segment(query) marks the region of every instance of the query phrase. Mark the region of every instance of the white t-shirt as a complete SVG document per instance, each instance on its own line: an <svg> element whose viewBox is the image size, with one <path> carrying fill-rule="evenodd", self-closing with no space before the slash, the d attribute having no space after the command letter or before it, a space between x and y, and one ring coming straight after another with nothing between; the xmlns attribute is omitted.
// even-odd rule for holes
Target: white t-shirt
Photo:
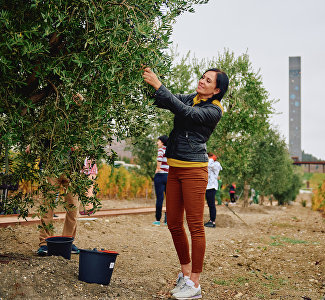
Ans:
<svg viewBox="0 0 325 300"><path fill-rule="evenodd" d="M208 167L208 184L206 189L214 189L218 190L218 179L219 173L222 169L221 164L217 161L215 161L211 158L209 158Z"/></svg>

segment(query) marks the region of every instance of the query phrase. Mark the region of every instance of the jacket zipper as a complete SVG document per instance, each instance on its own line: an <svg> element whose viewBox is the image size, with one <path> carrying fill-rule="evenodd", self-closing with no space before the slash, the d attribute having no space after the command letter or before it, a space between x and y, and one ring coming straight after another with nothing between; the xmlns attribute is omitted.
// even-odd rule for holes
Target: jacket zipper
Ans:
<svg viewBox="0 0 325 300"><path fill-rule="evenodd" d="M187 138L188 143L193 151L194 151L194 149L192 145L188 136L188 132L186 130L185 134L186 140Z"/></svg>

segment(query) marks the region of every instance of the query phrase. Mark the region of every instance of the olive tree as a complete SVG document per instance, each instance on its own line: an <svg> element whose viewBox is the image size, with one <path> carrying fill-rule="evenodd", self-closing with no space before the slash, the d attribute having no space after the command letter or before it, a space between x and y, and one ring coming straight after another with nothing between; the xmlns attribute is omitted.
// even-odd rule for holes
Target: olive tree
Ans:
<svg viewBox="0 0 325 300"><path fill-rule="evenodd" d="M56 177L64 173L70 180L68 191L78 195L82 202L92 201L96 207L100 204L96 198L88 199L85 195L86 188L92 183L80 172L85 157L102 158L110 159L115 155L105 149L113 137L123 138L138 135L147 125L147 116L151 114L152 109L148 104L149 95L153 92L143 82L141 69L145 64L153 67L158 74L166 74L169 69L170 59L164 51L168 45L173 23L176 16L186 11L193 11L192 5L206 3L208 0L191 0L187 1L169 0L138 0L88 1L62 0L58 1L42 0L0 0L0 143L18 155L13 171L17 180L33 180L39 183L39 189L49 200L50 206L56 206L54 192L47 182L47 177ZM20 192L7 201L20 207L22 216L26 216L29 207L33 205L33 197ZM34 166L39 160L42 165L41 170ZM41 207L40 212L44 211L48 207Z"/></svg>
<svg viewBox="0 0 325 300"><path fill-rule="evenodd" d="M301 186L302 181L302 177L295 168L293 164L285 142L278 132L270 127L266 133L253 143L253 172L254 176L250 183L254 188L260 192L261 198L260 204L263 204L266 195L274 195L280 205L294 200Z"/></svg>
<svg viewBox="0 0 325 300"><path fill-rule="evenodd" d="M290 189L289 201L296 196L299 176L294 169L284 140L280 137L278 132L270 126L270 118L274 111L272 106L275 100L269 98L269 94L264 87L262 77L259 72L254 70L247 54L242 55L236 58L232 52L226 50L223 55L211 60L199 61L194 65L198 76L210 66L217 66L228 74L230 82L228 92L221 102L224 108L223 116L217 128L209 140L208 147L218 154L223 167L222 175L227 182L239 182L243 187L243 206L247 206L250 185L260 191L262 195L281 195Z"/></svg>
<svg viewBox="0 0 325 300"><path fill-rule="evenodd" d="M225 50L223 54L211 60L199 61L194 66L198 76L202 71L210 66L215 66L226 72L229 78L230 83L227 94L222 100L222 104L224 108L223 116L216 129L209 140L208 147L218 154L223 167L223 176L227 182L242 182L244 189L243 195L245 207L248 203L248 199L249 183L252 179L254 175L253 147L254 140L260 136L264 135L267 130L269 117L273 112L272 105L274 101L269 99L269 95L264 87L261 75L254 70L247 54L243 54L237 57L230 50Z"/></svg>

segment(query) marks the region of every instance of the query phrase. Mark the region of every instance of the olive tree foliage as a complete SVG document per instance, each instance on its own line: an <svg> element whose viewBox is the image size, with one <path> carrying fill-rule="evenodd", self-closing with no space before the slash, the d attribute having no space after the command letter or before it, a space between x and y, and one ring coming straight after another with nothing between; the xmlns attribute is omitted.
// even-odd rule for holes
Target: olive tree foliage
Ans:
<svg viewBox="0 0 325 300"><path fill-rule="evenodd" d="M210 66L215 66L226 72L229 77L230 84L227 94L222 100L224 111L222 118L208 143L208 148L217 154L223 167L222 176L226 182L236 182L243 186L243 206L247 206L250 186L258 189L264 200L264 195L281 195L290 187L299 181L288 152L286 144L279 134L270 124L270 118L274 111L272 106L276 101L269 98L269 94L264 87L261 75L253 69L248 55L244 54L237 57L231 52L227 50L216 59L194 62L194 68L198 76ZM293 189L292 196L297 189Z"/></svg>
<svg viewBox="0 0 325 300"><path fill-rule="evenodd" d="M269 95L264 87L261 75L254 70L247 54L243 54L237 57L230 50L225 50L224 53L210 60L196 61L194 64L194 70L199 77L203 70L213 66L218 68L227 73L230 82L228 91L222 101L224 112L222 118L210 139L207 147L217 154L223 167L222 174L225 182L242 182L244 187L244 205L247 205L249 183L254 176L254 162L252 158L254 140L263 135L267 132L269 116L273 113L272 105L274 101L269 99Z"/></svg>
<svg viewBox="0 0 325 300"><path fill-rule="evenodd" d="M218 68L226 72L229 77L229 89L221 103L224 109L222 118L208 141L208 151L216 153L223 168L221 175L225 183L237 182L237 186L243 186L244 206L248 205L249 186L253 187L263 195L282 194L293 184L295 174L285 141L281 138L279 134L270 124L269 119L273 112L272 104L276 101L269 99L268 93L264 87L261 75L253 70L248 54L243 54L237 57L227 49L216 58L199 60L189 54L181 58L178 57L177 48L172 51L173 63L172 71L161 81L174 93L188 93L195 92L197 82L206 70L212 68ZM151 139L151 168L149 173L153 175L156 148L152 147L158 135L171 129L172 113L157 109L150 125L142 136L143 143L135 143L134 151L140 159L147 157L149 149L147 140Z"/></svg>
<svg viewBox="0 0 325 300"><path fill-rule="evenodd" d="M191 57L190 53L180 58L176 48L171 50L173 61L173 66L169 75L163 78L162 83L168 87L172 93L188 93L195 92L197 82L206 70L212 68L218 68L226 72L229 77L230 82L228 91L222 100L224 110L222 118L208 143L208 150L216 153L222 162L223 166L223 176L226 182L239 181L246 177L250 176L252 171L251 161L252 151L251 146L252 140L252 136L257 135L263 136L267 127L267 121L272 111L272 101L268 100L268 94L262 84L261 76L253 70L247 54L236 57L230 50L226 50L216 58L199 60L194 57ZM147 130L151 132L161 132L161 130L170 130L172 123L170 122L172 114L170 112L159 109L155 111L155 117L151 119L151 123ZM135 151L146 151L146 147L141 150L139 148ZM143 147L137 143L137 147Z"/></svg>
<svg viewBox="0 0 325 300"><path fill-rule="evenodd" d="M157 150L156 142L158 137L162 135L167 135L171 132L173 125L173 119L174 115L169 111L153 107L152 115L148 119L148 123L140 135L129 139L129 146L138 164L142 167L138 171L143 174L153 178L156 166ZM168 51L172 64L168 73L164 74L160 78L163 84L174 94L184 94L194 92L191 88L193 81L193 74L191 73L190 56L190 51L184 57L180 57L176 47L170 47Z"/></svg>
<svg viewBox="0 0 325 300"><path fill-rule="evenodd" d="M260 204L263 204L265 195L273 195L280 205L294 200L298 193L302 183L302 176L294 166L286 145L285 141L276 130L269 128L265 135L261 136L259 140L254 141L252 159L254 163L253 168L254 177L250 183L251 187L252 187L260 192Z"/></svg>
<svg viewBox="0 0 325 300"><path fill-rule="evenodd" d="M153 66L158 74L168 74L170 59L163 51L168 47L173 22L176 16L187 11L193 11L193 4L204 4L209 0L137 0L89 1L61 0L57 1L43 0L0 0L0 143L18 154L13 171L17 180L32 180L39 183L39 189L45 198L49 199L48 204L39 208L41 212L58 204L54 201L57 189L49 185L47 177L59 177L62 173L71 181L66 192L77 194L83 203L91 201L96 207L100 204L96 198L86 198L85 192L91 183L81 171L85 157L102 158L111 159L114 153L107 153L106 147L114 137L123 138L138 135L147 126L148 116L152 114L152 107L148 104L151 91L143 82L141 69L144 65ZM19 206L22 215L26 216L29 207L33 205L34 197L17 192L8 202ZM42 166L41 171L36 165L39 160ZM25 151L28 146L30 151Z"/></svg>

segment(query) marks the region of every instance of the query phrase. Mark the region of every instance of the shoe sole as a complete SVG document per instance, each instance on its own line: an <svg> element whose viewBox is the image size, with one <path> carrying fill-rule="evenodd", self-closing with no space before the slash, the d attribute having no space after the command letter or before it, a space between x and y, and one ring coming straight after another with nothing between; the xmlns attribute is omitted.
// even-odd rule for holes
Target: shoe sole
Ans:
<svg viewBox="0 0 325 300"><path fill-rule="evenodd" d="M172 295L173 295L181 291L179 290L181 289L175 291L171 290L170 293Z"/></svg>
<svg viewBox="0 0 325 300"><path fill-rule="evenodd" d="M201 299L202 297L202 295L195 295L197 296L189 297L181 297L183 298L177 297L179 298L174 297L174 299L172 296L172 299L185 300L197 299Z"/></svg>

